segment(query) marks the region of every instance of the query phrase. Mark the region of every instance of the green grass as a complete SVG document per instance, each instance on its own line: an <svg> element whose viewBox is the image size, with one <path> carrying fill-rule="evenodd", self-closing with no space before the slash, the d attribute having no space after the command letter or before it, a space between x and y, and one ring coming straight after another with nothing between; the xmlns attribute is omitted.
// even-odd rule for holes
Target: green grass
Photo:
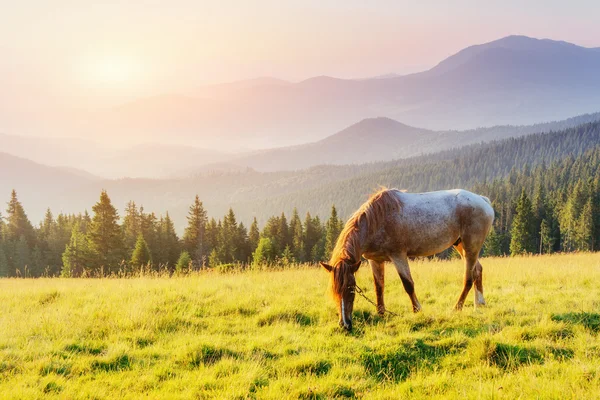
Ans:
<svg viewBox="0 0 600 400"><path fill-rule="evenodd" d="M322 399L337 398L566 398L581 399L600 398L600 254L577 254L536 257L482 259L487 307L474 310L472 293L462 313L451 311L461 287L463 266L460 261L418 261L411 264L417 292L424 310L419 314L410 313L410 302L393 267L387 266L386 297L388 308L400 316L380 318L365 299L356 298L353 333L346 333L338 327L335 306L327 294L328 276L321 268L301 268L283 271L230 274L207 273L177 278L0 280L0 399L62 398L69 399L267 398ZM373 299L372 278L367 264L362 266L356 279Z"/></svg>

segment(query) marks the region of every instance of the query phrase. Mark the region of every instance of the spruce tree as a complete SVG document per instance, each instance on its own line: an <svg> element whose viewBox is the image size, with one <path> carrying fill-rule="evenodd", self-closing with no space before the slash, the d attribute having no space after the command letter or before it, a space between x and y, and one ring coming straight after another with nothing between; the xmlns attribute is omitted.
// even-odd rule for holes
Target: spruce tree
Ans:
<svg viewBox="0 0 600 400"><path fill-rule="evenodd" d="M61 272L61 277L79 277L86 269L90 269L95 261L97 256L95 253L89 239L82 230L80 223L75 223L73 227L70 239L62 255L62 260L63 266Z"/></svg>
<svg viewBox="0 0 600 400"><path fill-rule="evenodd" d="M106 273L117 272L124 259L124 246L122 232L121 228L118 223L119 216L116 209L112 204L105 190L102 190L99 201L94 205L92 209L94 213L88 234L89 239L96 254L96 259L92 266L93 270L96 274L102 270Z"/></svg>
<svg viewBox="0 0 600 400"><path fill-rule="evenodd" d="M8 204L6 222L6 232L5 239L8 241L18 242L23 236L31 248L35 245L35 232L33 227L26 214L22 205L18 200L16 191L12 189L11 198Z"/></svg>
<svg viewBox="0 0 600 400"><path fill-rule="evenodd" d="M139 270L143 267L150 265L152 262L151 252L145 239L141 232L138 236L134 250L131 257L130 264L133 272Z"/></svg>
<svg viewBox="0 0 600 400"><path fill-rule="evenodd" d="M540 253L543 254L551 253L553 250L555 239L552 233L551 227L547 220L548 219L543 219L540 226Z"/></svg>
<svg viewBox="0 0 600 400"><path fill-rule="evenodd" d="M326 225L325 251L325 255L329 256L333 251L338 237L341 232L343 227L343 223L338 217L337 211L334 204L331 209L331 213Z"/></svg>
<svg viewBox="0 0 600 400"><path fill-rule="evenodd" d="M133 252L139 235L141 231L140 213L134 201L129 201L125 209L125 214L123 218L123 224L122 224L124 244L127 250L127 254L129 258Z"/></svg>
<svg viewBox="0 0 600 400"><path fill-rule="evenodd" d="M250 227L248 238L249 246L251 254L252 253L256 250L256 248L260 239L260 233L257 220L255 216Z"/></svg>
<svg viewBox="0 0 600 400"><path fill-rule="evenodd" d="M180 254L180 246L178 237L175 231L174 225L170 217L168 211L165 217L160 219L158 231L158 250L157 248L158 259L154 261L160 265L158 266L167 266L170 270L174 269Z"/></svg>
<svg viewBox="0 0 600 400"><path fill-rule="evenodd" d="M191 257L189 253L186 250L182 251L179 257L175 266L175 271L178 273L183 273L189 271L192 267L193 262Z"/></svg>
<svg viewBox="0 0 600 400"><path fill-rule="evenodd" d="M208 248L206 245L206 233L207 215L202 203L200 200L198 195L196 195L194 202L190 208L187 219L188 223L183 236L184 247L191 257L196 267L201 268L206 262L206 257Z"/></svg>
<svg viewBox="0 0 600 400"><path fill-rule="evenodd" d="M516 214L511 227L511 234L510 251L512 256L517 255L536 252L535 235L535 225L534 216L531 203L524 190L523 189L516 208Z"/></svg>
<svg viewBox="0 0 600 400"><path fill-rule="evenodd" d="M256 267L264 266L264 265L272 263L276 257L275 249L273 244L270 238L265 237L261 238L257 247L253 255L253 266Z"/></svg>
<svg viewBox="0 0 600 400"><path fill-rule="evenodd" d="M9 268L8 259L5 252L4 248L4 244L1 240L0 243L0 278L3 277L8 277L9 275Z"/></svg>
<svg viewBox="0 0 600 400"><path fill-rule="evenodd" d="M304 244L304 234L302 224L296 208L294 208L291 220L290 221L290 227L289 227L291 239L291 248L294 258L298 262L302 262L306 261L305 249Z"/></svg>

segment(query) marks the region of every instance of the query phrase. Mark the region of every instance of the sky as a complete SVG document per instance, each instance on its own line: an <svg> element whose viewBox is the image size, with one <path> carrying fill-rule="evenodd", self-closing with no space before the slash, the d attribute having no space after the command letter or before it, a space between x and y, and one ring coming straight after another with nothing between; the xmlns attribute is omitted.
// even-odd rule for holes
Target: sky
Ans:
<svg viewBox="0 0 600 400"><path fill-rule="evenodd" d="M587 47L600 47L599 1L475 1L467 0L413 1L305 0L301 1L161 0L102 1L90 0L4 0L0 17L0 85L10 97L0 97L0 106L46 107L47 103L77 108L107 107L140 97L173 92L185 92L199 85L268 76L297 81L321 74L344 78L361 78L392 73L409 73L428 69L446 57L469 45L487 42L512 34L569 41Z"/></svg>

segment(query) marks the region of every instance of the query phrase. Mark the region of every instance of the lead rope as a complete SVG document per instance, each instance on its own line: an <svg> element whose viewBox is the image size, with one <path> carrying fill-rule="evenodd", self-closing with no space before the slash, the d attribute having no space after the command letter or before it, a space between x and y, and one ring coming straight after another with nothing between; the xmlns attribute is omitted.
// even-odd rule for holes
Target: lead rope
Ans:
<svg viewBox="0 0 600 400"><path fill-rule="evenodd" d="M359 286L355 285L354 288L354 292L357 293L366 300L373 305L377 310L377 304L367 297L364 293L364 292ZM386 309L383 314L387 313L393 316L397 316L399 315L395 313Z"/></svg>

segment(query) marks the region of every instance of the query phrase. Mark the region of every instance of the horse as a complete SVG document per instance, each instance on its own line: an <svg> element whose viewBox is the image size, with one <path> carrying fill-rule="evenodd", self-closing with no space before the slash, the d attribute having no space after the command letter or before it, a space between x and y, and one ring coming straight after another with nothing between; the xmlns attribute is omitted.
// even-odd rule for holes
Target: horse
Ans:
<svg viewBox="0 0 600 400"><path fill-rule="evenodd" d="M482 266L479 260L479 254L494 219L494 211L488 198L462 189L458 189L421 193L409 193L395 189L384 188L372 195L348 220L338 238L329 262L321 264L331 276L331 291L338 307L339 325L349 331L352 329L352 315L356 285L355 274L360 266L363 257L368 260L373 274L378 315L383 316L385 312L384 293L384 264L389 261L394 265L412 304L413 313L422 309L416 294L408 262L409 258L434 255L452 246L458 251L465 263L464 285L455 307L457 311L462 310L466 298L474 283L476 307L485 305L482 281Z"/></svg>

